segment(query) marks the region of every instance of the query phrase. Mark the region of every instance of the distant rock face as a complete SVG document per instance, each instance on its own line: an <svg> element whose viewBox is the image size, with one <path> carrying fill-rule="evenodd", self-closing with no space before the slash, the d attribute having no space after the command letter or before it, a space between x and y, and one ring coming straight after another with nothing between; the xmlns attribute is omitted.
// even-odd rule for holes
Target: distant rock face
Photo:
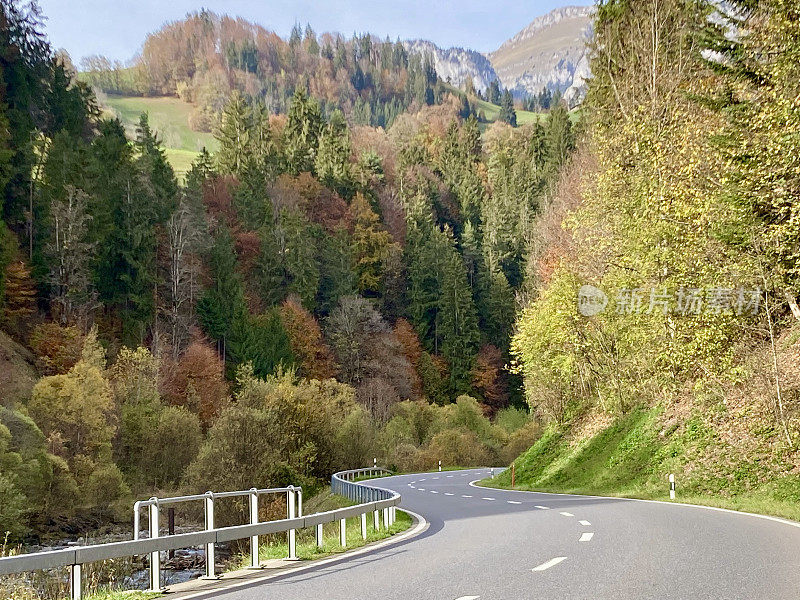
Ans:
<svg viewBox="0 0 800 600"><path fill-rule="evenodd" d="M463 88L468 78L472 78L473 84L476 90L484 91L492 81L499 79L489 59L481 53L471 50L457 47L442 49L431 42L424 40L410 40L403 43L407 52L414 54L429 54L433 59L436 72L441 79L448 80L456 87Z"/></svg>
<svg viewBox="0 0 800 600"><path fill-rule="evenodd" d="M558 8L545 15L537 18L489 55L492 64L504 87L511 89L516 94L537 93L544 87L569 93L570 98L576 99L582 96L583 84L590 74L586 45L593 35L593 7L573 7Z"/></svg>
<svg viewBox="0 0 800 600"><path fill-rule="evenodd" d="M404 42L407 52L431 56L438 76L463 89L466 79L471 78L476 89L484 92L494 79L517 96L539 93L544 87L562 92L571 109L580 103L585 95L587 79L591 76L587 45L593 34L594 8L570 6L557 9L536 19L489 55L462 48L442 49L427 40L412 40Z"/></svg>

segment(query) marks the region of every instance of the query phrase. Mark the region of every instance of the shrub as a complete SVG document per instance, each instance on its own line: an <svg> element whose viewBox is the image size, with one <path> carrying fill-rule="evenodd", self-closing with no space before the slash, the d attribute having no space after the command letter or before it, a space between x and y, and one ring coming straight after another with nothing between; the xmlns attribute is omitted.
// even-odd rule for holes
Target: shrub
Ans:
<svg viewBox="0 0 800 600"><path fill-rule="evenodd" d="M158 423L150 441L150 445L152 449L151 468L147 470L147 474L151 481L158 487L177 483L192 461L197 457L202 440L201 424L199 418L184 407L167 407L162 410L158 418Z"/></svg>
<svg viewBox="0 0 800 600"><path fill-rule="evenodd" d="M107 508L111 507L116 501L130 495L130 491L124 480L122 473L116 465L109 463L98 467L89 475L85 484L84 495L85 499L92 505Z"/></svg>
<svg viewBox="0 0 800 600"><path fill-rule="evenodd" d="M39 371L44 375L63 374L70 370L80 359L84 337L76 326L62 326L54 322L38 324L32 332L30 339L30 345L36 357L36 364Z"/></svg>

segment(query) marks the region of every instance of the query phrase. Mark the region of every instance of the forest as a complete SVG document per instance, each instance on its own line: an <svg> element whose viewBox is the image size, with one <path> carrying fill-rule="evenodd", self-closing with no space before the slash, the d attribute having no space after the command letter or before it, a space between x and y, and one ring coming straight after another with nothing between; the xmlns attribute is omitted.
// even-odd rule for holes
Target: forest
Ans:
<svg viewBox="0 0 800 600"><path fill-rule="evenodd" d="M411 108L413 113L424 105L440 104L454 93L461 103L459 110L463 119L472 114L481 121L486 120L476 101L484 99L498 105L505 102L506 111L499 119L509 123L514 118L512 96L494 81L484 97L469 81L465 90L459 91L438 77L431 57L408 53L400 40L379 39L369 33L354 34L349 40L340 34L326 33L319 35L307 24L304 29L296 23L287 41L256 23L204 10L186 15L185 19L169 23L147 37L140 53L128 65L100 56L85 57L81 62L80 79L103 93L147 96L176 95L194 106L188 125L196 131L213 131L231 93L237 91L249 98L258 98L269 113L286 113L292 103L295 90L302 88L317 101L321 113L327 120L336 111L342 112L352 124L389 128L398 116ZM545 91L541 98L526 100L531 107L544 105L548 109L552 98Z"/></svg>
<svg viewBox="0 0 800 600"><path fill-rule="evenodd" d="M237 28L237 21L200 13L147 40L142 56L148 74L94 65L85 78L47 41L36 4L3 1L0 16L0 184L3 206L0 224L0 310L3 348L31 358L36 375L29 389L0 398L0 528L16 540L34 541L76 518L115 519L136 498L175 490L237 489L294 483L315 487L337 469L380 462L403 471L443 465L506 464L534 442L541 424L529 418L518 375L508 370L516 309L532 294L531 233L544 199L574 149L576 133L564 105L552 106L547 119L517 128L499 121L482 131L465 93L449 93L425 64L409 58L394 44L377 44L368 36L350 42L293 33L288 43L252 29L214 55L156 42L163 36L202 48L204 27ZM101 77L121 77L118 89L187 95L220 143L217 153L202 152L183 181L177 179L144 113L131 140L120 122L100 111L94 89ZM204 80L225 75L224 94L206 103ZM296 60L301 67L282 70L283 60ZM510 122L515 112L509 94L505 108ZM197 67L224 55L226 63ZM162 56L156 49L170 47L177 55ZM277 72L304 74L283 80ZM336 71L320 72L340 60Z"/></svg>
<svg viewBox="0 0 800 600"><path fill-rule="evenodd" d="M535 222L528 269L533 300L522 307L511 346L532 409L549 425L536 446L519 460L523 481L533 487L663 498L665 473L678 473L685 498L796 518L800 489L798 442L800 438L800 379L798 371L798 211L800 207L800 10L796 1L772 0L713 3L690 0L655 3L608 1L599 5L595 23L591 82L584 110L586 133ZM576 310L578 290L585 284L603 291L608 303L604 310L588 318Z"/></svg>

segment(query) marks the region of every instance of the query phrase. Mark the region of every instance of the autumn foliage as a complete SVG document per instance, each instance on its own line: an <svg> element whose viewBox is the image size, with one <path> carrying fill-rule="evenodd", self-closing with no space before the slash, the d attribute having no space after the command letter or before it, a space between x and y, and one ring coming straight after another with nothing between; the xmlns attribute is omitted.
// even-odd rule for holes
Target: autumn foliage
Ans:
<svg viewBox="0 0 800 600"><path fill-rule="evenodd" d="M281 317L290 341L291 351L300 363L300 373L306 378L322 380L334 377L336 373L336 366L329 348L323 338L319 324L310 312L294 297L290 297L281 305Z"/></svg>
<svg viewBox="0 0 800 600"><path fill-rule="evenodd" d="M183 406L199 416L204 429L209 426L228 401L228 388L224 376L224 366L215 349L205 340L195 339L176 363L165 364L162 386L163 397L170 405Z"/></svg>

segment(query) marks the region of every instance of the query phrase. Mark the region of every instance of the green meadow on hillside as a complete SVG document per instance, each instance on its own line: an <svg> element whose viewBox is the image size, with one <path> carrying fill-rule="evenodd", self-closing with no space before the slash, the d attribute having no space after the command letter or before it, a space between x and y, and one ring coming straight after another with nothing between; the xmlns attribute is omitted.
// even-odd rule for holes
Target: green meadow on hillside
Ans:
<svg viewBox="0 0 800 600"><path fill-rule="evenodd" d="M135 130L139 117L143 113L147 113L152 127L163 142L167 157L179 177L183 177L190 167L192 162L203 147L212 152L217 149L217 141L211 133L197 132L189 128L188 120L193 108L191 104L174 97L146 97L110 95L103 97L103 104L106 109L118 116L123 123L129 136L135 138Z"/></svg>

